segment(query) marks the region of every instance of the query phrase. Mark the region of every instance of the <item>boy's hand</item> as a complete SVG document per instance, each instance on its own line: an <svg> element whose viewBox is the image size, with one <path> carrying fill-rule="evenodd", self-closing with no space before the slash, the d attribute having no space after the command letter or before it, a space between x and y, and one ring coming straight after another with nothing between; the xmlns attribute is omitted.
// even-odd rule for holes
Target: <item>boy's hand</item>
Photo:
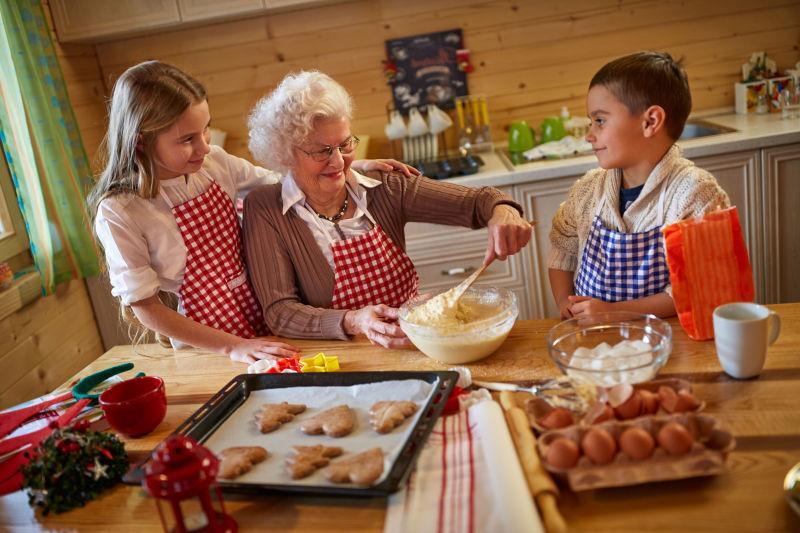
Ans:
<svg viewBox="0 0 800 533"><path fill-rule="evenodd" d="M560 314L561 319L565 320L569 319L573 317L572 313L570 309L572 302L567 298L565 298L558 303Z"/></svg>
<svg viewBox="0 0 800 533"><path fill-rule="evenodd" d="M569 296L568 298L570 303L569 310L573 317L581 318L590 315L611 311L612 309L612 304L598 299L586 296Z"/></svg>

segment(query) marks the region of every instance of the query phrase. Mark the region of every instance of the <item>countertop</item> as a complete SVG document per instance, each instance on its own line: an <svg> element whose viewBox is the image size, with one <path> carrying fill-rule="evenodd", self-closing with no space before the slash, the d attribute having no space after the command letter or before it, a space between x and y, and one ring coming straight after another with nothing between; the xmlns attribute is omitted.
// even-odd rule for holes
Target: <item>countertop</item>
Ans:
<svg viewBox="0 0 800 533"><path fill-rule="evenodd" d="M712 341L691 342L675 319L669 320L673 328L673 353L658 377L690 380L697 396L706 402L705 413L713 415L736 436L737 446L728 459L729 472L723 475L577 493L564 490L558 504L571 531L615 531L787 531L800 529L800 518L791 511L782 494L782 480L789 468L800 460L800 407L796 393L800 388L800 303L769 306L781 315L783 326L780 338L769 349L765 368L757 379L734 380L721 372ZM125 439L126 448L134 461L144 458L149 451L245 367L219 355L193 350L170 350L157 345L115 346L78 374L75 378L127 361L135 362L135 370L163 377L169 404L165 421L151 434L139 439ZM226 494L225 507L239 523L239 531L383 531L386 503L384 498L361 499ZM23 491L0 497L0 530L7 531L155 532L161 530L155 502L137 486L117 485L83 507L63 514L44 517L30 509ZM560 374L548 357L546 333L558 320L518 321L501 348L487 359L468 365L475 379L498 381L541 380ZM392 351L373 346L363 337L347 341L291 340L305 352L338 355L343 371L444 370L448 368L414 350Z"/></svg>
<svg viewBox="0 0 800 533"><path fill-rule="evenodd" d="M706 156L800 142L800 118L782 119L779 113L763 115L750 114L742 115L726 112L713 112L707 113L698 113L690 118L704 121L734 129L738 131L704 137L678 141L678 145L682 148L684 156L690 159ZM514 166L502 152L503 146L499 145L495 153L479 153L486 163L477 174L450 179L451 182L469 186L491 186L498 187L569 176L580 176L589 170L597 167L597 161L594 155L589 155L557 160L536 161Z"/></svg>

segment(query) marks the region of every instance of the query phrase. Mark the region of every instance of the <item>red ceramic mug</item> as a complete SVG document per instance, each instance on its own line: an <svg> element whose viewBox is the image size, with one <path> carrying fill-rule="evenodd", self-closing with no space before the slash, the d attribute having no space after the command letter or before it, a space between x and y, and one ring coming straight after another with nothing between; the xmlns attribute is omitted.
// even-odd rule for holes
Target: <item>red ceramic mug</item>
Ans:
<svg viewBox="0 0 800 533"><path fill-rule="evenodd" d="M129 437L138 437L146 435L155 429L165 417L167 403L163 378L155 376L143 376L127 380L114 385L102 393L99 398L99 403L111 427L117 431Z"/></svg>

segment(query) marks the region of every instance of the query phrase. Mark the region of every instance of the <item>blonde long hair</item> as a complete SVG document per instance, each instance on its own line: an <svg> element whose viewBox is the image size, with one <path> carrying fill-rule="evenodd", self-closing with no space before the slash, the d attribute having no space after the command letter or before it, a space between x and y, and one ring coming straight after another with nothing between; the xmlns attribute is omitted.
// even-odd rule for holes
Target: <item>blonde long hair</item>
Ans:
<svg viewBox="0 0 800 533"><path fill-rule="evenodd" d="M155 141L159 134L171 127L190 106L206 101L206 90L198 81L174 66L157 61L147 61L128 68L115 82L109 106L108 130L101 144L100 155L103 168L94 187L87 196L87 205L93 228L99 204L106 198L120 194L132 194L146 199L155 198L159 191L154 154ZM146 328L139 323L130 307L120 304L121 319L128 324L130 337L135 344L141 341L146 333ZM156 332L156 338L165 345L165 338ZM160 295L164 302L165 292ZM167 301L167 305L176 303Z"/></svg>

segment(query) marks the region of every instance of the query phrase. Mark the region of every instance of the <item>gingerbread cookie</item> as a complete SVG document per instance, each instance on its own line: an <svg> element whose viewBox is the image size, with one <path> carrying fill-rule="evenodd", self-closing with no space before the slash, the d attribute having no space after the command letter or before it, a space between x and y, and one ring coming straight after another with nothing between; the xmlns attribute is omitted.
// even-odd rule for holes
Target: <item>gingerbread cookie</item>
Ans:
<svg viewBox="0 0 800 533"><path fill-rule="evenodd" d="M239 447L232 447L222 450L219 455L222 459L219 466L218 477L225 479L233 479L249 471L254 465L263 461L267 458L268 454L267 450L259 446L243 446Z"/></svg>
<svg viewBox="0 0 800 533"><path fill-rule="evenodd" d="M334 462L322 472L328 480L335 483L344 483L351 482L358 485L371 485L380 477L383 472L384 466L384 455L381 448L374 448L360 454Z"/></svg>
<svg viewBox="0 0 800 533"><path fill-rule="evenodd" d="M345 405L340 405L321 412L303 422L300 427L301 431L307 434L312 435L324 434L331 437L342 437L348 435L353 431L355 424L355 414L349 406Z"/></svg>
<svg viewBox="0 0 800 533"><path fill-rule="evenodd" d="M262 405L261 412L256 415L257 422L262 433L267 433L276 430L284 423L291 421L295 415L304 412L307 406L300 404L289 404L287 401L279 404L266 404Z"/></svg>
<svg viewBox="0 0 800 533"><path fill-rule="evenodd" d="M318 469L329 464L331 458L341 455L344 451L339 447L327 447L322 445L308 446L295 445L285 460L286 470L293 479L300 479L308 476Z"/></svg>
<svg viewBox="0 0 800 533"><path fill-rule="evenodd" d="M375 431L379 433L389 433L395 428L402 424L405 419L410 416L417 410L417 406L414 402L408 401L381 401L375 403L370 410L370 423Z"/></svg>

